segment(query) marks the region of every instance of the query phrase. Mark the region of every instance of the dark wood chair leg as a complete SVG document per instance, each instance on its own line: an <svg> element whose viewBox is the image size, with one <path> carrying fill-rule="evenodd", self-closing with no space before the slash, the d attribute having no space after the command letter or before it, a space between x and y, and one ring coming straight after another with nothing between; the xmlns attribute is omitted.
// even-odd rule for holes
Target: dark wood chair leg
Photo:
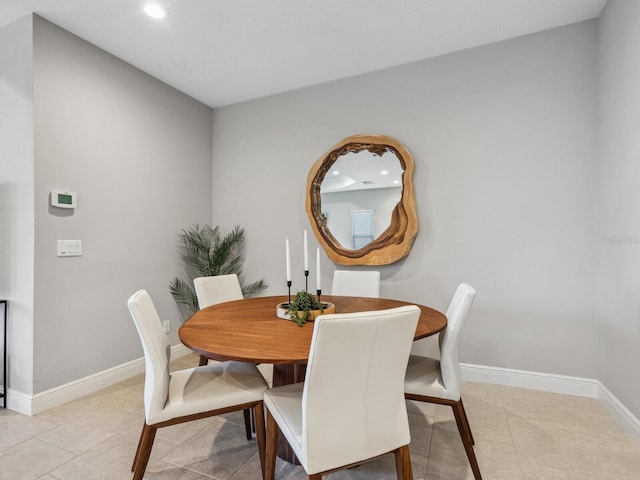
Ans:
<svg viewBox="0 0 640 480"><path fill-rule="evenodd" d="M413 480L412 470L409 447L410 446L406 445L394 450L397 480Z"/></svg>
<svg viewBox="0 0 640 480"><path fill-rule="evenodd" d="M260 460L263 479L265 474L266 454L266 438L264 416L264 407L262 402L259 402L253 409L256 431L256 438L258 446L258 449Z"/></svg>
<svg viewBox="0 0 640 480"><path fill-rule="evenodd" d="M145 423L141 437L139 446L134 463L134 471L132 480L142 480L148 463L157 429L156 427L150 426Z"/></svg>
<svg viewBox="0 0 640 480"><path fill-rule="evenodd" d="M322 474L320 473L316 473L318 474L314 474L308 475L308 480L322 480Z"/></svg>
<svg viewBox="0 0 640 480"><path fill-rule="evenodd" d="M244 411L243 409L245 427L245 431L247 440L251 440L252 438L252 424L251 413L251 409L245 409Z"/></svg>
<svg viewBox="0 0 640 480"><path fill-rule="evenodd" d="M264 480L274 480L275 472L276 457L278 434L278 425L268 409L266 409L266 444L265 448L266 452L265 457L265 471Z"/></svg>
<svg viewBox="0 0 640 480"><path fill-rule="evenodd" d="M470 436L471 444L475 446L475 442L472 433L469 423L465 408L461 397L460 402L460 404L462 408L462 410L467 428L467 430Z"/></svg>
<svg viewBox="0 0 640 480"><path fill-rule="evenodd" d="M146 421L144 425L143 423L143 428L142 428L138 444L132 465L131 470L133 472L140 455L140 451L142 447L144 441L144 437L146 429Z"/></svg>
<svg viewBox="0 0 640 480"><path fill-rule="evenodd" d="M454 415L463 444L471 467L474 474L475 480L482 480L479 468L472 443L472 439L464 411L461 403L459 401L451 404Z"/></svg>
<svg viewBox="0 0 640 480"><path fill-rule="evenodd" d="M202 366L207 365L209 360L206 356L202 355L201 354L199 358L199 362L198 366Z"/></svg>
<svg viewBox="0 0 640 480"><path fill-rule="evenodd" d="M473 445L473 440L468 421L466 417L466 413L461 405L459 401L457 402L451 402L450 405L453 409L456 422L460 435L464 442L468 443Z"/></svg>

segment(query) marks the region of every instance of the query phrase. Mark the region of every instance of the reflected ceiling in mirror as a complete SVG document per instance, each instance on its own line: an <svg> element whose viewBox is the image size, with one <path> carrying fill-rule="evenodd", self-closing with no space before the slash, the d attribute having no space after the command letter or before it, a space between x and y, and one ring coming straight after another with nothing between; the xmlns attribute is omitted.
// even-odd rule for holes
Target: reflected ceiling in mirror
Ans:
<svg viewBox="0 0 640 480"><path fill-rule="evenodd" d="M309 172L306 206L314 233L330 259L339 264L348 265L382 265L392 263L408 255L418 229L413 186L413 160L408 150L393 138L380 135L358 135L345 138L317 161Z"/></svg>
<svg viewBox="0 0 640 480"><path fill-rule="evenodd" d="M340 192L389 188L402 188L402 175L404 171L399 160L392 150L383 151L381 156L366 150L357 152L349 152L338 157L326 175L322 182L320 191L322 195Z"/></svg>

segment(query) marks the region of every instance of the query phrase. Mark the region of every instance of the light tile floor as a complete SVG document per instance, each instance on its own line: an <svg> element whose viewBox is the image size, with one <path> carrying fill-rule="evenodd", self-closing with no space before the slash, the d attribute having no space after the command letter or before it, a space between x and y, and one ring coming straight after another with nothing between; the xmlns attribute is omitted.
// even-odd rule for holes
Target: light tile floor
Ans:
<svg viewBox="0 0 640 480"><path fill-rule="evenodd" d="M466 382L463 386L463 397L476 443L475 448L484 480L636 480L640 479L640 442L626 435L596 400L494 385ZM143 377L139 376L107 389L32 417L27 417L8 410L0 410L0 480L129 480L131 463L143 421ZM260 480L260 468L255 441L246 441L242 413L159 429L145 480ZM450 407L408 402L412 435L411 450L414 478L426 480L462 480L473 479ZM388 455L362 466L330 475L330 480L395 479L393 456ZM278 461L277 480L306 479L303 469ZM197 357L191 355L173 361L173 369L197 365Z"/></svg>

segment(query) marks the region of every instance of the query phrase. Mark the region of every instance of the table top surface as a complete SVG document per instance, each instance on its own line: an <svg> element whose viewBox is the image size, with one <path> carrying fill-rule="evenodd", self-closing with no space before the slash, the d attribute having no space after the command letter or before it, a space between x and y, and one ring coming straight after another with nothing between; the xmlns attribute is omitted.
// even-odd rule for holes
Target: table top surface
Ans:
<svg viewBox="0 0 640 480"><path fill-rule="evenodd" d="M223 361L234 360L261 363L306 363L311 343L313 323L309 322L300 327L294 322L276 317L276 305L287 301L287 296L270 296L250 298L217 304L198 311L181 326L178 333L182 343L193 350L210 358ZM419 339L438 333L447 326L446 316L440 312L428 307L409 302L388 299L322 295L322 301L334 303L336 313L346 313L387 309L407 305L416 305L421 309L421 313L414 338Z"/></svg>

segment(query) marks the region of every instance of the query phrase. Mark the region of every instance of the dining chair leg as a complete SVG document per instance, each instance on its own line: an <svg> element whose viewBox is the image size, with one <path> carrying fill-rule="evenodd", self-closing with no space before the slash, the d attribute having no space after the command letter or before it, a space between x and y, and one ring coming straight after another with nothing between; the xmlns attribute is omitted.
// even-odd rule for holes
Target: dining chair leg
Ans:
<svg viewBox="0 0 640 480"><path fill-rule="evenodd" d="M144 437L146 430L146 422L145 422L141 431L139 440L135 455L132 464L131 471L133 472L140 455L140 451L142 447L144 441Z"/></svg>
<svg viewBox="0 0 640 480"><path fill-rule="evenodd" d="M406 445L394 450L397 480L413 480L412 470L409 447L410 446Z"/></svg>
<svg viewBox="0 0 640 480"><path fill-rule="evenodd" d="M278 427L277 423L267 408L266 411L266 424L265 469L264 480L274 480L275 473L276 455L278 435Z"/></svg>
<svg viewBox="0 0 640 480"><path fill-rule="evenodd" d="M462 406L459 401L454 401L450 403L451 408L452 407L457 426L462 439L469 444L473 445L473 438L470 429L466 414Z"/></svg>
<svg viewBox="0 0 640 480"><path fill-rule="evenodd" d="M482 479L472 443L472 438L470 433L470 429L468 429L468 424L465 420L466 416L463 409L462 405L459 401L451 404L454 415L463 444L471 467L474 474L475 480L482 480Z"/></svg>
<svg viewBox="0 0 640 480"><path fill-rule="evenodd" d="M245 431L247 440L251 440L252 438L252 428L251 409L244 409L243 411L244 417Z"/></svg>
<svg viewBox="0 0 640 480"><path fill-rule="evenodd" d="M134 463L134 472L132 480L142 480L146 469L153 445L157 429L155 426L151 426L145 423L141 437L139 446Z"/></svg>
<svg viewBox="0 0 640 480"><path fill-rule="evenodd" d="M472 433L469 423L468 418L468 416L464 407L464 405L461 398L459 401L462 408L462 410L467 428L467 430L470 436L471 444L475 446L475 442Z"/></svg>
<svg viewBox="0 0 640 480"><path fill-rule="evenodd" d="M255 421L256 433L256 437L258 448L263 479L265 474L266 438L264 416L264 406L263 402L259 402L253 409L253 414Z"/></svg>

